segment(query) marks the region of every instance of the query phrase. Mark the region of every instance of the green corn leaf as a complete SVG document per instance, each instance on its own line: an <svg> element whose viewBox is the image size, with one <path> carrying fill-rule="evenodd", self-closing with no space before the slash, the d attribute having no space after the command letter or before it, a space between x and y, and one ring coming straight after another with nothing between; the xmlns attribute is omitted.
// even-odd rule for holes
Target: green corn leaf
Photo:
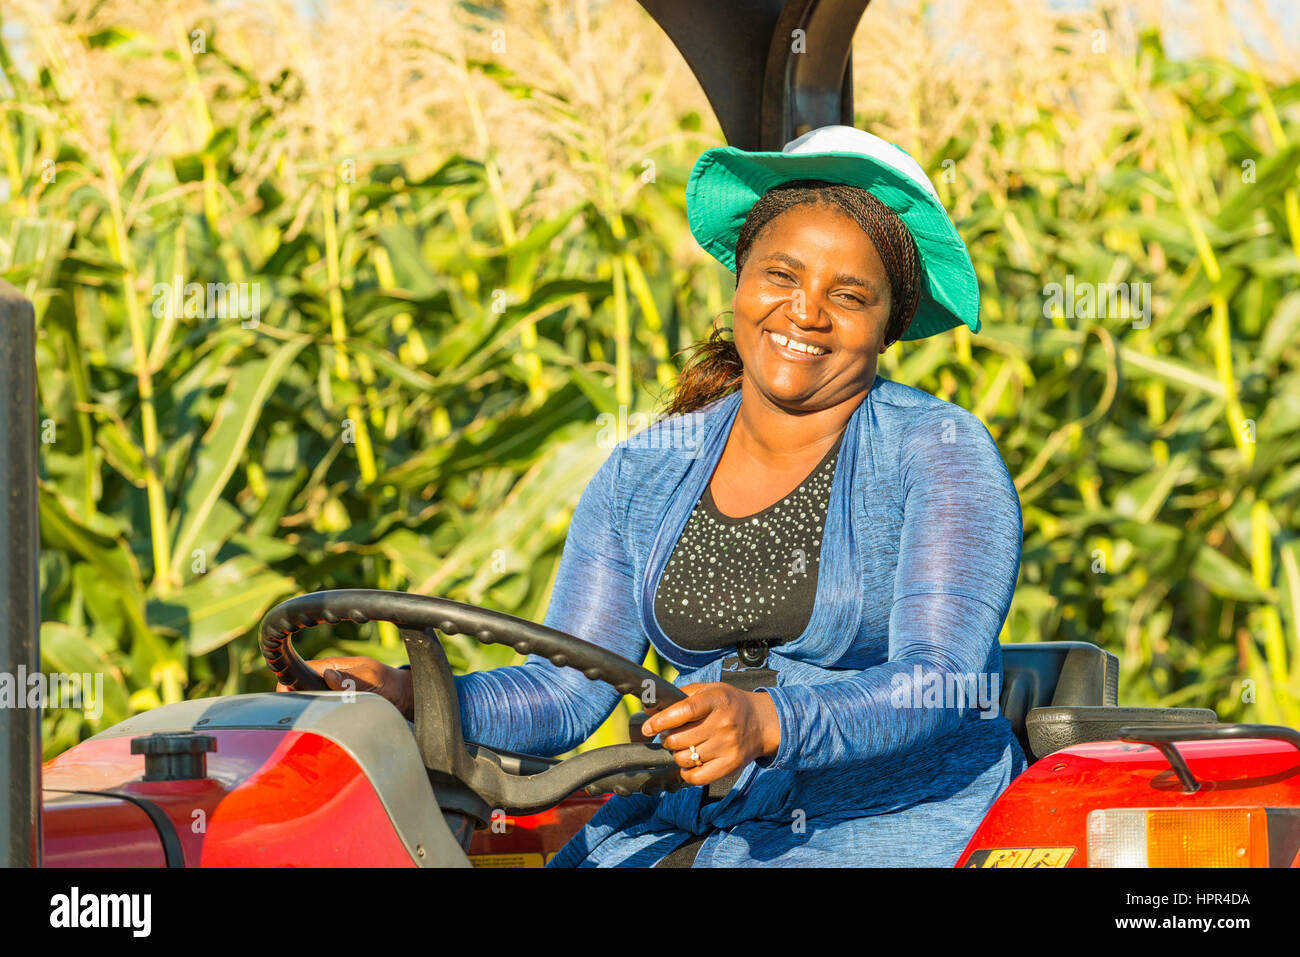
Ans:
<svg viewBox="0 0 1300 957"><path fill-rule="evenodd" d="M204 655L255 629L264 613L275 603L295 590L294 579L269 570L252 555L239 555L211 569L165 599L155 598L148 603L148 619L154 627L186 638L188 651L192 655Z"/></svg>
<svg viewBox="0 0 1300 957"><path fill-rule="evenodd" d="M40 631L40 644L43 669L68 675L91 675L90 680L79 679L78 684L85 688L81 692L81 710L89 720L97 710L102 715L91 723L96 727L108 727L124 719L129 713L127 701L128 693L122 673L103 652L92 644L81 630L59 622L43 622ZM102 686L102 699L94 700L93 691Z"/></svg>
<svg viewBox="0 0 1300 957"><path fill-rule="evenodd" d="M1271 602L1275 600L1274 594L1259 587L1253 579L1249 570L1238 564L1209 545L1204 545L1199 548L1189 569L1192 576L1216 595L1241 601L1262 602Z"/></svg>
<svg viewBox="0 0 1300 957"><path fill-rule="evenodd" d="M200 443L196 463L177 514L178 530L173 545L173 571L178 572L199 542L218 537L219 530L206 527L228 482L238 465L267 400L288 365L302 348L302 343L292 342L279 347L269 359L256 360L241 367L232 378L210 427Z"/></svg>

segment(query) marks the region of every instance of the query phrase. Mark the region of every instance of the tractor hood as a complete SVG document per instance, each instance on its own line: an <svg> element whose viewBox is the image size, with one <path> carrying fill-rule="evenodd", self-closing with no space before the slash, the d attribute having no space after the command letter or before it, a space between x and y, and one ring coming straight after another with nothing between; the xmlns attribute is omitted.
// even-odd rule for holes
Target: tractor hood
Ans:
<svg viewBox="0 0 1300 957"><path fill-rule="evenodd" d="M180 702L137 715L79 744L44 765L42 781L45 865L56 866L468 866L468 860L440 812L408 722L385 699L370 693L324 692L249 694Z"/></svg>

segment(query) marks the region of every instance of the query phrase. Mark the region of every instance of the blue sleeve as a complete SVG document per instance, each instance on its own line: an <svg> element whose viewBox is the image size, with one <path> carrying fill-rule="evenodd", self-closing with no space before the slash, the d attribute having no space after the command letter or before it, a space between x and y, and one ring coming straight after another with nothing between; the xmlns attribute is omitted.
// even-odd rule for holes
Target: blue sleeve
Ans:
<svg viewBox="0 0 1300 957"><path fill-rule="evenodd" d="M956 729L967 711L978 709L978 701L963 701L955 694L944 707L915 707L926 700L924 689L944 688L951 678L983 677L987 690L1000 691L1000 651L997 640L1011 602L1021 558L1023 527L1018 494L992 437L979 419L962 409L929 412L907 430L900 447L897 477L903 488L904 514L893 595L868 596L868 600L891 601L888 660L838 681L814 685L785 685L769 690L780 720L780 746L776 755L757 762L766 767L807 770L900 754L926 745Z"/></svg>
<svg viewBox="0 0 1300 957"><path fill-rule="evenodd" d="M610 685L588 679L575 669L558 667L533 654L524 663L456 677L464 738L487 746L551 757L571 750L595 732L622 698ZM649 644L636 615L632 569L612 512L621 448L616 448L584 490L572 517L544 624L608 649L638 664L644 659Z"/></svg>

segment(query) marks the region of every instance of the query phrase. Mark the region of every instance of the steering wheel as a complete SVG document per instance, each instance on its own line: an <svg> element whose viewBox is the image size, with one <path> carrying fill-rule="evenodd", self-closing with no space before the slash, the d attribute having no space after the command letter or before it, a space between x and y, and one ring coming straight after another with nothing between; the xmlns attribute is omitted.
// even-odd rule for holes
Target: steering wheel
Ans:
<svg viewBox="0 0 1300 957"><path fill-rule="evenodd" d="M601 747L558 762L499 751L463 740L458 699L450 665L436 633L468 635L481 642L503 644L522 654L538 654L560 667L570 667L621 692L650 701L649 709L658 710L686 697L680 689L644 668L605 649L549 627L503 613L439 597L380 590L348 589L310 593L284 601L265 614L260 627L260 647L268 665L283 685L297 691L330 690L321 676L304 662L291 645L294 633L323 623L385 621L396 624L407 648L413 680L415 738L441 807L469 814L485 825L495 809L522 816L551 808L585 785L591 793L605 791L653 793L685 786L671 752L653 743L632 743Z"/></svg>

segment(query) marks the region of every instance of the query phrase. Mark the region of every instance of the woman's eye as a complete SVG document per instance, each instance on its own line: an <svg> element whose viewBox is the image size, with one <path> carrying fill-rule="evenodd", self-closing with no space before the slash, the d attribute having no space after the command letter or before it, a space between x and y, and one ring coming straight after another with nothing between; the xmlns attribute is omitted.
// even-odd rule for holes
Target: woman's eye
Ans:
<svg viewBox="0 0 1300 957"><path fill-rule="evenodd" d="M768 274L772 278L794 283L797 281L793 275L784 270L772 268L767 270ZM851 305L862 306L866 304L865 300L854 294L846 292L834 294Z"/></svg>

